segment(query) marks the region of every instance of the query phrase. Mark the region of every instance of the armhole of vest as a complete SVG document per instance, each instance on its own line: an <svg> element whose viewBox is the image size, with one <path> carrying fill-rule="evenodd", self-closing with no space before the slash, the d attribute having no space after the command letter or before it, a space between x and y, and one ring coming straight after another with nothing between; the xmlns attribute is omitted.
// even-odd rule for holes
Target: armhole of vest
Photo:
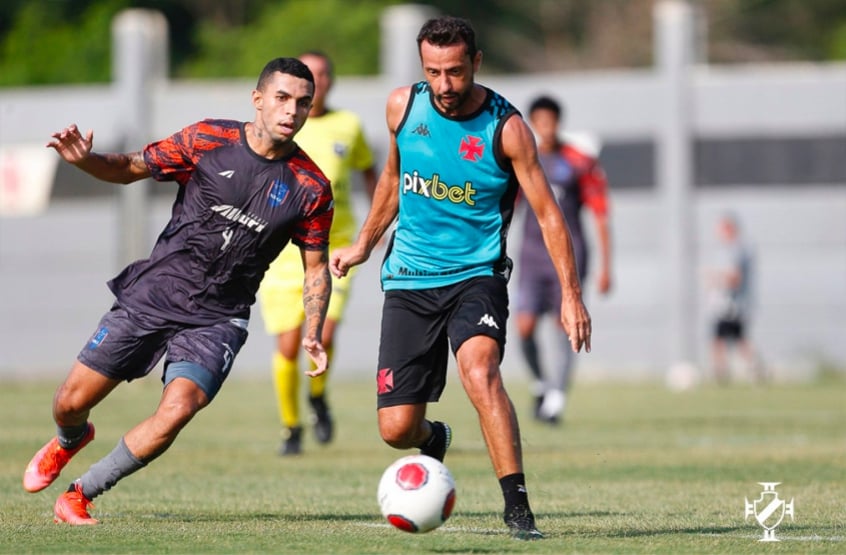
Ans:
<svg viewBox="0 0 846 555"><path fill-rule="evenodd" d="M512 170L512 166L510 162L504 155L502 147L502 139L501 137L503 128L508 119L509 119L520 112L515 108L511 108L501 117L494 131L494 155L498 166L504 171L510 173Z"/></svg>
<svg viewBox="0 0 846 555"><path fill-rule="evenodd" d="M415 98L418 94L417 90L420 83L412 85L410 89L410 93L407 105L404 114L395 131L395 135L399 135L405 124L410 114Z"/></svg>

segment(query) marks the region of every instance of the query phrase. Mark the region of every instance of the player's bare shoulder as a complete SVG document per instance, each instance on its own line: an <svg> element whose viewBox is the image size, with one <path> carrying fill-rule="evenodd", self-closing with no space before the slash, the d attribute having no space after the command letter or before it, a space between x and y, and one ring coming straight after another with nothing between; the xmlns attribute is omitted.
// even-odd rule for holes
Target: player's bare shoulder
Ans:
<svg viewBox="0 0 846 555"><path fill-rule="evenodd" d="M389 129L393 133L396 131L404 116L411 96L412 86L403 86L395 89L389 94L386 107L386 117Z"/></svg>
<svg viewBox="0 0 846 555"><path fill-rule="evenodd" d="M502 151L509 159L531 158L533 153L536 153L536 143L532 132L528 124L519 113L515 112L508 116L502 127L501 139Z"/></svg>

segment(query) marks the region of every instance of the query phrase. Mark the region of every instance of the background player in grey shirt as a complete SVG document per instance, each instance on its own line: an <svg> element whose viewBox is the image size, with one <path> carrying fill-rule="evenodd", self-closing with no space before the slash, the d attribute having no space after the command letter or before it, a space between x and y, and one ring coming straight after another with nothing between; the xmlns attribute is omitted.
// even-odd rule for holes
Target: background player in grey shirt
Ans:
<svg viewBox="0 0 846 555"><path fill-rule="evenodd" d="M728 347L735 346L749 370L753 371L758 381L766 381L765 369L758 359L748 336L748 323L751 312L753 256L750 247L742 240L739 222L734 214L727 213L722 216L717 224L717 233L720 243L716 261L709 277L711 292L710 304L712 312L712 360L714 376L718 383L725 384L730 381L730 371Z"/></svg>

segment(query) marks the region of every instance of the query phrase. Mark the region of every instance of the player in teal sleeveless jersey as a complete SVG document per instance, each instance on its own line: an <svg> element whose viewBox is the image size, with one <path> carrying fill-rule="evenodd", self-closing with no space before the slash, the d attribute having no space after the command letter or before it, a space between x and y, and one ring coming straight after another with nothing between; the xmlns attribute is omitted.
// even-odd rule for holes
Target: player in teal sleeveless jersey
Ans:
<svg viewBox="0 0 846 555"><path fill-rule="evenodd" d="M504 498L504 521L515 539L542 539L529 503L516 413L503 384L500 366L504 352L508 311L508 278L510 263L506 255L506 237L519 187L539 221L562 288L561 320L573 350L590 349L591 321L583 303L571 238L540 163L531 130L514 108L497 93L473 81L482 61L471 25L461 18L441 17L427 21L416 38L426 81L391 91L386 111L391 146L368 215L353 246L334 250L329 265L336 276L345 276L350 268L365 261L396 217L396 228L382 268L384 298L376 382L379 432L386 443L398 449L419 448L421 453L443 460L451 442L452 430L446 423L426 419L427 404L438 401L446 385L449 350L454 354L459 378L478 415L483 437Z"/></svg>
<svg viewBox="0 0 846 555"><path fill-rule="evenodd" d="M502 166L497 144L502 123L517 110L504 98L488 89L483 103L469 116L449 117L432 110L430 86L425 81L413 86L406 114L397 132L397 146L403 154L400 161L400 190L399 217L393 246L383 265L382 280L384 289L418 289L443 286L477 276L490 276L505 264L505 241L518 185L509 167Z"/></svg>

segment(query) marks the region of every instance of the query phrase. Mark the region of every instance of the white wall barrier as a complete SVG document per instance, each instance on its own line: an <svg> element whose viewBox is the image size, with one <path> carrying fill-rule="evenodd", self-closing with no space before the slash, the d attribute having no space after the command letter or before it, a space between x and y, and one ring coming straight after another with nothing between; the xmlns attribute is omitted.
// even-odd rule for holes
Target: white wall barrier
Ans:
<svg viewBox="0 0 846 555"><path fill-rule="evenodd" d="M604 146L602 158L611 178L615 284L611 297L598 297L592 283L585 284L595 329L593 352L579 360L578 379L659 377L673 363L687 359L707 371L709 326L703 275L716 250L714 224L726 209L738 214L756 251L755 302L752 338L779 379L806 378L825 365L846 365L846 64L706 65L693 50L693 15L682 2L668 1L656 7L656 67L648 69L514 75L480 74L478 80L503 94L523 110L536 93L556 94L567 106L567 129L596 135ZM26 217L0 216L0 377L64 371L112 300L104 283L119 270L126 255L125 237L135 231L148 248L168 217L173 185L154 183L139 197L122 197L70 167L58 165L49 208ZM101 150L134 148L204 117L253 118L250 96L254 80L190 82L154 78L132 86L68 86L0 90L0 153L12 152L25 144L45 145L51 133L72 122L95 130L95 146ZM370 373L375 365L381 297L378 282L379 252L357 275L346 321L340 333L336 373ZM361 113L368 136L383 160L387 141L383 108L389 90L408 77L387 74L376 77L339 77L331 103ZM266 375L273 346L255 309L250 339L239 357L237 372ZM161 46L116 39L116 49L133 43L138 66L124 49L117 56L127 68L166 67ZM508 375L525 377L513 330L503 367ZM55 160L41 155L30 164L33 173L48 171ZM405 68L419 66L415 50L411 49ZM509 245L516 245L520 226L515 223ZM367 211L362 196L357 197L359 213ZM125 107L135 106L130 120ZM143 43L146 32L134 37Z"/></svg>

